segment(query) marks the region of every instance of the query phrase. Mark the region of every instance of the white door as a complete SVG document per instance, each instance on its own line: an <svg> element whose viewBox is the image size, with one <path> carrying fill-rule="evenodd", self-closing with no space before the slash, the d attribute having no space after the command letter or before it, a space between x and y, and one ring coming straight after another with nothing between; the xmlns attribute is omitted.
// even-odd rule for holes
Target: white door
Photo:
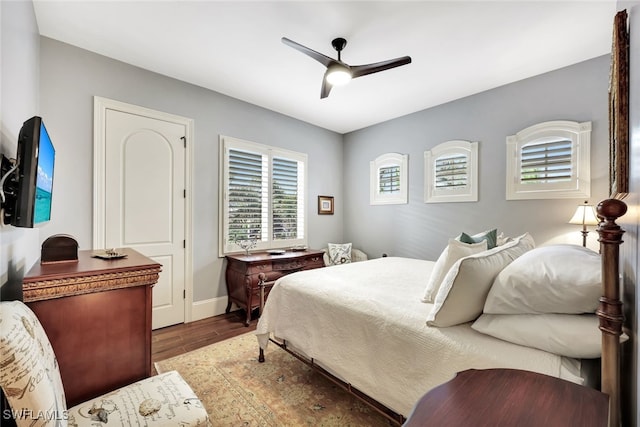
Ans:
<svg viewBox="0 0 640 427"><path fill-rule="evenodd" d="M104 248L130 247L163 265L158 283L153 288L153 329L185 322L185 281L186 273L185 262L186 240L185 230L186 208L186 183L185 177L187 124L168 120L164 115L160 118L107 108L104 112Z"/></svg>

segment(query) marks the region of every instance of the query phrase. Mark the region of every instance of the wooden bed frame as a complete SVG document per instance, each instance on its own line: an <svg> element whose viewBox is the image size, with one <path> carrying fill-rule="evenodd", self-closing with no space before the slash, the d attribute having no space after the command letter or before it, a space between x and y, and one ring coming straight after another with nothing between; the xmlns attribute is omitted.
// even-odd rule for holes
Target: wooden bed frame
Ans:
<svg viewBox="0 0 640 427"><path fill-rule="evenodd" d="M609 396L609 426L616 427L621 424L620 373L620 339L624 319L620 297L619 262L619 249L624 231L615 221L626 213L627 207L625 203L617 199L608 199L598 203L597 212L601 221L598 228L602 265L602 279L603 293L596 313L599 318L599 327L602 333L601 384L601 391Z"/></svg>
<svg viewBox="0 0 640 427"><path fill-rule="evenodd" d="M601 391L609 396L609 427L620 427L621 414L620 383L620 337L622 333L623 315L619 287L619 249L624 231L615 221L626 213L627 207L625 203L617 199L608 199L599 203L596 209L601 221L597 230L599 237L602 267L602 282L603 290L599 305L596 313L599 319L599 326L602 336L601 381ZM405 421L404 417L376 401L364 393L354 388L349 384L337 378L316 364L314 360L310 360L287 347L286 341L279 342L270 338L270 341L314 369L337 385L356 397L390 420L393 424L400 425ZM264 351L260 349L258 361L265 362Z"/></svg>

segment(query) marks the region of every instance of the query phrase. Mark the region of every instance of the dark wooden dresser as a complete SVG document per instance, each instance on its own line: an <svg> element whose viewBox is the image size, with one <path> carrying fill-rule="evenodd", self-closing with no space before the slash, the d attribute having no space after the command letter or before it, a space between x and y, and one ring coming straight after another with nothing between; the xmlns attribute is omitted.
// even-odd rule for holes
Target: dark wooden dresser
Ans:
<svg viewBox="0 0 640 427"><path fill-rule="evenodd" d="M43 264L37 263L23 279L23 300L33 310L45 329L57 358L64 387L68 406L74 405L149 376L152 372L151 345L152 286L158 281L161 265L131 249L118 249L126 258L105 260L92 257L93 251L78 251L78 261Z"/></svg>
<svg viewBox="0 0 640 427"><path fill-rule="evenodd" d="M470 369L457 374L454 379L431 390L418 401L403 427L432 427L453 426L486 427L553 427L557 426L570 427L606 427L608 423L608 396L600 391L546 375L527 371L511 369L488 369L480 370Z"/></svg>
<svg viewBox="0 0 640 427"><path fill-rule="evenodd" d="M227 260L226 275L226 282L228 295L227 314L234 303L246 311L245 327L249 325L252 311L260 307L260 288L259 284L261 277L266 282L265 291L265 299L273 282L283 276L298 271L324 267L323 250L305 250L303 251L288 251L283 254L273 255L266 252L258 252L247 255L243 254L225 256Z"/></svg>

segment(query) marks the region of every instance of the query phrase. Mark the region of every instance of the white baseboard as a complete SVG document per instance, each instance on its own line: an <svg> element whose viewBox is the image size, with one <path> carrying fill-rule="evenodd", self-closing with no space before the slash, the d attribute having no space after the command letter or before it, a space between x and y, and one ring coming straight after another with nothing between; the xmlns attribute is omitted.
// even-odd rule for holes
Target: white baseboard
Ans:
<svg viewBox="0 0 640 427"><path fill-rule="evenodd" d="M228 299L227 296L210 299L194 302L193 302L192 306L191 317L191 321L195 321L219 315L225 313L225 311ZM237 309L237 307L233 306L232 309Z"/></svg>

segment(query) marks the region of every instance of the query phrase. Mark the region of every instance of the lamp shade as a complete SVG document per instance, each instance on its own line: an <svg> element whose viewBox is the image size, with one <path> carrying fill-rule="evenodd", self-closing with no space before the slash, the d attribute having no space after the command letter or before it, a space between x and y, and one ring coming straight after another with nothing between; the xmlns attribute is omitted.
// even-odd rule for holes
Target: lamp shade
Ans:
<svg viewBox="0 0 640 427"><path fill-rule="evenodd" d="M591 225L595 225L599 224L593 205L587 205L585 201L585 205L579 205L576 210L573 216L569 221L570 224Z"/></svg>

